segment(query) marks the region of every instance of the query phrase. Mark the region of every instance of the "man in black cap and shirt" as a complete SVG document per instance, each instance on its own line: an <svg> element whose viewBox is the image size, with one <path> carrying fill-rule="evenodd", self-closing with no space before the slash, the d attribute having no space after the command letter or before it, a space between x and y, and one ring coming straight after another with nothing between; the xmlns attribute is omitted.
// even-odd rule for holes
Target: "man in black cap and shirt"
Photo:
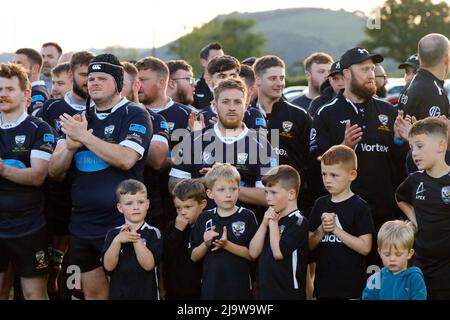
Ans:
<svg viewBox="0 0 450 320"><path fill-rule="evenodd" d="M405 70L404 81L405 79L405 84L408 85L411 80L417 72L419 68L419 61L418 54L416 53L412 55L406 60L406 61L398 66L398 69L403 69Z"/></svg>
<svg viewBox="0 0 450 320"><path fill-rule="evenodd" d="M417 73L406 88L401 96L398 104L398 108L408 115L413 116L418 120L428 117L428 116L437 117L442 115L449 116L449 102L446 91L443 87L445 78L447 77L450 66L450 46L448 38L440 34L429 34L420 39L418 44L418 48L420 67Z"/></svg>
<svg viewBox="0 0 450 320"><path fill-rule="evenodd" d="M398 113L391 104L374 97L376 92L374 68L375 64L383 61L383 56L376 54L372 55L365 49L357 47L349 50L341 57L341 69L344 75L345 89L330 103L319 109L313 121L313 127L311 131L311 153L314 158L321 155L333 145L344 144L354 149L358 157L358 176L351 189L370 204L376 230L386 221L393 219L398 211L394 197L394 192L399 182L398 171L397 167L403 165L405 150L408 144L400 140L400 134L394 132L394 123Z"/></svg>

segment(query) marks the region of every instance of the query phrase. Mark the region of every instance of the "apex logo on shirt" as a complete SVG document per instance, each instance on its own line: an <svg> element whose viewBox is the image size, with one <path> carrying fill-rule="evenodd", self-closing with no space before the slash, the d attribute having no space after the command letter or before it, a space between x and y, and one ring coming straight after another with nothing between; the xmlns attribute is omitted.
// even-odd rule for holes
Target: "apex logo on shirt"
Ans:
<svg viewBox="0 0 450 320"><path fill-rule="evenodd" d="M26 136L24 135L17 135L19 136L15 136L15 142L18 147L22 147L25 142L26 138Z"/></svg>
<svg viewBox="0 0 450 320"><path fill-rule="evenodd" d="M416 199L419 200L425 200L425 195L422 194L427 190L424 187L423 182L420 182L420 183L416 191Z"/></svg>
<svg viewBox="0 0 450 320"><path fill-rule="evenodd" d="M245 226L246 226L245 222L241 221L237 221L237 222L232 223L232 230L233 234L237 237L240 237L245 231Z"/></svg>
<svg viewBox="0 0 450 320"><path fill-rule="evenodd" d="M441 189L441 197L445 204L449 204L450 202L450 186L446 186Z"/></svg>

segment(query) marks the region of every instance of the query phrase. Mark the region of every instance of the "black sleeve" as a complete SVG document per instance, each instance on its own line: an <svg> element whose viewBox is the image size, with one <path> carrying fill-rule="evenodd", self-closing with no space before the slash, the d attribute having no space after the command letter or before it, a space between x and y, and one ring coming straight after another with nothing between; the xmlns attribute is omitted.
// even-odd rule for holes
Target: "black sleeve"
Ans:
<svg viewBox="0 0 450 320"><path fill-rule="evenodd" d="M413 204L412 198L413 194L413 176L411 175L404 180L397 189L395 195L397 202L403 201L409 204Z"/></svg>
<svg viewBox="0 0 450 320"><path fill-rule="evenodd" d="M371 214L369 205L365 202L361 200L358 204L358 208L354 208L357 209L355 220L355 232L354 236L358 237L362 235L369 234L373 234L375 231L374 223Z"/></svg>
<svg viewBox="0 0 450 320"><path fill-rule="evenodd" d="M296 223L292 223L289 227L285 229L281 236L279 244L282 255L286 257L293 253L292 252L298 248L306 245L308 241L308 222L306 218L300 215Z"/></svg>
<svg viewBox="0 0 450 320"><path fill-rule="evenodd" d="M249 214L250 216L248 220L248 226L247 224L248 232L246 232L247 237L246 242L247 247L248 247L252 239L256 233L258 228L258 225L256 217L254 213L250 210L249 209Z"/></svg>
<svg viewBox="0 0 450 320"><path fill-rule="evenodd" d="M325 110L315 115L312 124L312 128L310 134L310 152L314 159L315 158L321 155L333 145L328 126L327 120L328 116Z"/></svg>
<svg viewBox="0 0 450 320"><path fill-rule="evenodd" d="M191 232L190 237L189 243L188 247L189 255L191 255L194 248L198 247L203 241L204 230L203 225L204 224L203 219L198 219L195 224Z"/></svg>
<svg viewBox="0 0 450 320"><path fill-rule="evenodd" d="M146 242L146 246L152 253L155 261L155 265L158 265L161 259L163 252L163 244L160 230L156 228L154 228L151 232L147 234Z"/></svg>
<svg viewBox="0 0 450 320"><path fill-rule="evenodd" d="M175 228L174 222L170 222L164 230L163 233L163 261L172 261L182 250L186 250L183 245L183 232ZM187 228L191 228L188 225Z"/></svg>
<svg viewBox="0 0 450 320"><path fill-rule="evenodd" d="M193 132L189 134L185 133L180 142L174 146L172 150L171 157L173 164L172 170L170 171L169 175L180 179L190 179L195 177L194 170L194 152L191 150L194 150L194 139L201 135L203 131L198 130ZM174 135L171 136L174 137Z"/></svg>
<svg viewBox="0 0 450 320"><path fill-rule="evenodd" d="M317 199L315 202L314 206L312 208L309 218L309 230L310 232L314 232L322 223L321 218L323 211L322 206L319 201L321 199Z"/></svg>

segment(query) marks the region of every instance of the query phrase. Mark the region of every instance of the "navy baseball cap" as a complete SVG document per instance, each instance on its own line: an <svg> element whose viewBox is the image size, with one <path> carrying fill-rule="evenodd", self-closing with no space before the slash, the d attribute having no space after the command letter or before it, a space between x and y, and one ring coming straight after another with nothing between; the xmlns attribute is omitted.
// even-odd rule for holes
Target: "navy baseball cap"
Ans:
<svg viewBox="0 0 450 320"><path fill-rule="evenodd" d="M416 70L418 69L420 65L419 64L418 53L411 55L406 61L398 66L399 69L405 69L409 66L415 69Z"/></svg>
<svg viewBox="0 0 450 320"><path fill-rule="evenodd" d="M341 70L341 66L340 61L336 61L331 65L330 70L328 74L328 77L336 73L342 73Z"/></svg>
<svg viewBox="0 0 450 320"><path fill-rule="evenodd" d="M370 59L375 63L379 63L383 61L384 59L382 55L378 54L373 54L371 55L368 50L365 49L360 47L356 47L351 49L350 49L343 54L340 60L341 68L341 70L348 69L351 65L360 63Z"/></svg>

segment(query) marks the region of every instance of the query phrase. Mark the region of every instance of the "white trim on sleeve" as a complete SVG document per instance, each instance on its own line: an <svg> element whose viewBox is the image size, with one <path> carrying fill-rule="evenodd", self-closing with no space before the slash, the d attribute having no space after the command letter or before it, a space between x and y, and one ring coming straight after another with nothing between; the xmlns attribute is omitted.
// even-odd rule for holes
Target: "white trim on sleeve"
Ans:
<svg viewBox="0 0 450 320"><path fill-rule="evenodd" d="M130 148L137 152L140 156L139 161L143 157L145 150L142 146L135 142L128 140L122 140L124 141L120 142L120 145L122 145Z"/></svg>
<svg viewBox="0 0 450 320"><path fill-rule="evenodd" d="M192 177L191 173L174 168L172 168L169 174L169 176L176 177L174 178L187 179L191 179Z"/></svg>
<svg viewBox="0 0 450 320"><path fill-rule="evenodd" d="M36 158L44 160L49 161L51 157L51 154L47 152L40 150L33 149L32 151L31 149L30 159L32 158Z"/></svg>
<svg viewBox="0 0 450 320"><path fill-rule="evenodd" d="M151 142L155 141L156 142L162 142L166 144L167 145L168 145L168 141L166 137L159 135L156 134L152 136Z"/></svg>

